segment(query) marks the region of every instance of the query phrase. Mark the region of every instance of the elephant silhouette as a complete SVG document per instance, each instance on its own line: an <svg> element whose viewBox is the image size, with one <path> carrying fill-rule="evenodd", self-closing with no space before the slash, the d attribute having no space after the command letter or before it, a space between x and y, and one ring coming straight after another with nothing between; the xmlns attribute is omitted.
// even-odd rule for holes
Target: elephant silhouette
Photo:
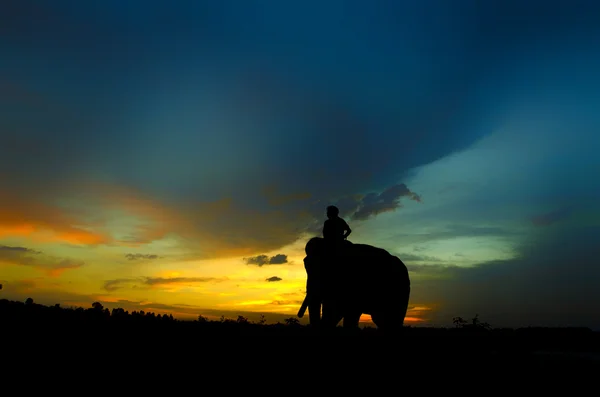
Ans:
<svg viewBox="0 0 600 397"><path fill-rule="evenodd" d="M357 328L362 314L369 314L377 328L382 331L393 331L402 329L407 312L410 295L410 278L405 264L396 256L383 249L365 244L356 244L345 240L342 251L335 256L328 252L324 238L314 237L309 240L305 247L306 256L304 260L307 277L306 297L297 317L303 317L305 311L308 307L310 325L321 330L334 329L343 318L343 328ZM323 314L321 319L321 307Z"/></svg>

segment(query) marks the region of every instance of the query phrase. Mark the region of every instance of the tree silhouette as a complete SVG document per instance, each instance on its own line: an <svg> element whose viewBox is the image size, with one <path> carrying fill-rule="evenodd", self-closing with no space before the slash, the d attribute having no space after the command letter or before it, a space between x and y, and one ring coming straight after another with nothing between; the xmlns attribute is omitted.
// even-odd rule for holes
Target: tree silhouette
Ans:
<svg viewBox="0 0 600 397"><path fill-rule="evenodd" d="M453 320L454 325L455 323L456 328L459 328L464 326L467 322L466 320L465 320L461 317L454 317Z"/></svg>
<svg viewBox="0 0 600 397"><path fill-rule="evenodd" d="M492 328L490 324L486 322L481 322L477 313L472 319L470 324L465 320L461 317L454 317L453 322L456 328L480 329L490 330Z"/></svg>

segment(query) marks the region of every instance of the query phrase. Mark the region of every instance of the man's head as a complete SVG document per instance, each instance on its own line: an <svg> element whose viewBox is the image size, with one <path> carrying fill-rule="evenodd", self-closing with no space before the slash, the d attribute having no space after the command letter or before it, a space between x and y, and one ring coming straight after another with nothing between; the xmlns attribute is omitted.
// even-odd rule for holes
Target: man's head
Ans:
<svg viewBox="0 0 600 397"><path fill-rule="evenodd" d="M332 218L337 217L339 214L339 209L335 206L332 205L327 207L327 217L331 219Z"/></svg>

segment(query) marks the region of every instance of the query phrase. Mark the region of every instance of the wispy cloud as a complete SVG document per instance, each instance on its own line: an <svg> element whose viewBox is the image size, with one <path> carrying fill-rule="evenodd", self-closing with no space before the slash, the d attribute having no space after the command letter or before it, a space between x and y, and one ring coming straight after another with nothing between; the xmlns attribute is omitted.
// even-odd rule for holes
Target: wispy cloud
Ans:
<svg viewBox="0 0 600 397"><path fill-rule="evenodd" d="M152 260L157 259L160 257L158 255L154 254L142 254L138 253L134 254L129 253L124 256L129 260Z"/></svg>
<svg viewBox="0 0 600 397"><path fill-rule="evenodd" d="M43 252L30 249L25 247L0 245L0 261L12 264L34 267L43 271L52 277L58 277L65 271L82 267L84 263L83 261L74 259L57 257L45 254Z"/></svg>
<svg viewBox="0 0 600 397"><path fill-rule="evenodd" d="M165 287L177 285L192 285L207 283L218 283L227 280L227 277L223 277L219 278L215 277L173 277L169 278L157 277L141 277L137 278L127 278L108 280L104 282L103 288L107 291L115 291L124 288L140 288Z"/></svg>

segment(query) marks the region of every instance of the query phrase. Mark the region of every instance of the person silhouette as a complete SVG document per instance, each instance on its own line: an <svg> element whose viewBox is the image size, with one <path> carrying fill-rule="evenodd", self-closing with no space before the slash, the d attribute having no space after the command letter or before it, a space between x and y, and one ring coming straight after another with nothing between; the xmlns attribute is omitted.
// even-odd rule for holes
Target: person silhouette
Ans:
<svg viewBox="0 0 600 397"><path fill-rule="evenodd" d="M328 219L324 221L323 232L323 236L329 247L331 247L333 252L338 252L337 248L340 248L352 231L347 223L343 218L339 217L339 209L335 206L332 205L327 207L327 212L326 212Z"/></svg>

